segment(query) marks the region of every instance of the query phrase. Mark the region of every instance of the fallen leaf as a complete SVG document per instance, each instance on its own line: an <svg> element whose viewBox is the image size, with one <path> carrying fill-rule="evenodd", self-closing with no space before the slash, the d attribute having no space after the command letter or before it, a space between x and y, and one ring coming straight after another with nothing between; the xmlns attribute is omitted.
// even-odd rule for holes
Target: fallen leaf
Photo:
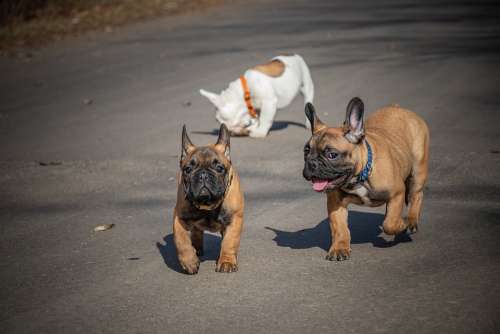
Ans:
<svg viewBox="0 0 500 334"><path fill-rule="evenodd" d="M94 228L94 232L105 231L110 229L114 227L115 224L101 224L103 225L99 225Z"/></svg>

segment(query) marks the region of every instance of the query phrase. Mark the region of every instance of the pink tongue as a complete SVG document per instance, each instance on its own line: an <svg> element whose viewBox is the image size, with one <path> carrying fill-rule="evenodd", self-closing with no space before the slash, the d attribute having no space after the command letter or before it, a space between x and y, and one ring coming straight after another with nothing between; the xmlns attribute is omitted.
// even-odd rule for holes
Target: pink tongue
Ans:
<svg viewBox="0 0 500 334"><path fill-rule="evenodd" d="M317 180L313 181L313 189L318 192L322 192L325 189L329 182L328 180Z"/></svg>

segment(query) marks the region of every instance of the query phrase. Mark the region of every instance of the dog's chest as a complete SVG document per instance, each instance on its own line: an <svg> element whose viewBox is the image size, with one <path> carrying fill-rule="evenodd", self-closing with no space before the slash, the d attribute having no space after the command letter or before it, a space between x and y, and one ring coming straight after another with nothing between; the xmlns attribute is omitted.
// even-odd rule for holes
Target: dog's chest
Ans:
<svg viewBox="0 0 500 334"><path fill-rule="evenodd" d="M198 221L194 222L194 225L197 229L202 230L207 230L211 232L219 232L223 230L224 230L224 224L216 220L203 219Z"/></svg>
<svg viewBox="0 0 500 334"><path fill-rule="evenodd" d="M389 196L387 191L382 191L376 192L371 190L363 184L361 184L354 188L350 189L341 189L346 193L355 197L359 202L358 204L369 206L378 206L386 202Z"/></svg>
<svg viewBox="0 0 500 334"><path fill-rule="evenodd" d="M219 232L224 230L231 222L231 215L223 209L208 211L204 211L200 210L196 212L192 212L184 217L185 220L198 229L203 230L207 230L213 232Z"/></svg>
<svg viewBox="0 0 500 334"><path fill-rule="evenodd" d="M351 195L353 195L357 197L364 205L369 205L371 204L371 200L369 196L369 192L367 188L363 185L361 185L353 189L343 189L343 191Z"/></svg>

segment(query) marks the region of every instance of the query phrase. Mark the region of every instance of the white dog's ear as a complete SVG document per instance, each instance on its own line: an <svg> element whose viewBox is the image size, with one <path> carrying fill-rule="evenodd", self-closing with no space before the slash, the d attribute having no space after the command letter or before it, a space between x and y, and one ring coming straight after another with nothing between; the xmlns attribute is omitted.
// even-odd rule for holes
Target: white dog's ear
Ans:
<svg viewBox="0 0 500 334"><path fill-rule="evenodd" d="M222 101L220 97L220 96L214 93L206 91L202 89L200 89L200 94L204 96L210 100L217 108L220 108L222 105Z"/></svg>

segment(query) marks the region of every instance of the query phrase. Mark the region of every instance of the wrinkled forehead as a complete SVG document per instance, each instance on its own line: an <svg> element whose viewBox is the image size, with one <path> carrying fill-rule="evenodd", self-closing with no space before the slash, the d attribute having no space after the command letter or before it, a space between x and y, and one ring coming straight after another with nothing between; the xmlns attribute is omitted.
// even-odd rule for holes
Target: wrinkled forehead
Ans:
<svg viewBox="0 0 500 334"><path fill-rule="evenodd" d="M328 129L319 132L313 135L310 140L310 146L322 150L327 147L334 148L339 150L344 151L352 150L352 145L345 139L344 134L342 128L326 128Z"/></svg>
<svg viewBox="0 0 500 334"><path fill-rule="evenodd" d="M185 164L193 162L198 165L203 165L201 166L207 165L207 166L212 164L215 159L221 162L225 165L227 164L227 160L224 155L220 153L215 149L214 145L209 145L211 146L206 146L196 147L194 151L182 162Z"/></svg>

